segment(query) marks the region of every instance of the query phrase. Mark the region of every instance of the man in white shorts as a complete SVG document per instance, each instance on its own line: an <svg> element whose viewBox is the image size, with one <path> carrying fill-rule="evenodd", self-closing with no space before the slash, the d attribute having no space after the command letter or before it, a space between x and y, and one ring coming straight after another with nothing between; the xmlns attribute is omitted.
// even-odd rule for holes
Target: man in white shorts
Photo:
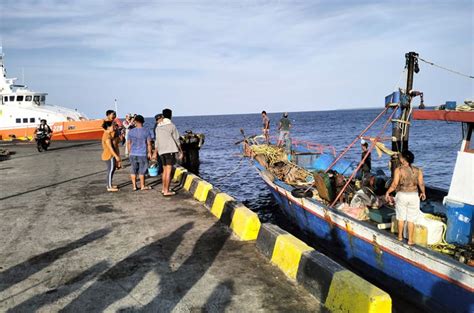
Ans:
<svg viewBox="0 0 474 313"><path fill-rule="evenodd" d="M422 170L412 165L414 161L414 156L412 152L405 150L398 156L401 164L394 172L393 182L387 191L385 197L390 204L392 200L390 193L398 189L395 199L396 217L398 224L398 240L403 241L403 232L405 221L408 223L408 244L413 246L414 224L420 213L420 199L425 200L426 198ZM419 189L421 193L417 193Z"/></svg>

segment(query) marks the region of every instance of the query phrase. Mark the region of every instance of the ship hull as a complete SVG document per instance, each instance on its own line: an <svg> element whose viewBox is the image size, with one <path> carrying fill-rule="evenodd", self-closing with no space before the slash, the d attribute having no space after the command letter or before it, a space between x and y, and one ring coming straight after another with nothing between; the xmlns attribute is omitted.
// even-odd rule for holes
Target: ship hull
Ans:
<svg viewBox="0 0 474 313"><path fill-rule="evenodd" d="M395 292L418 305L433 311L454 312L474 312L474 274L471 268L449 258L424 248L416 246L412 247L397 241L395 237L383 233L371 225L354 219L340 212L328 208L323 204L315 200L296 198L291 195L292 187L276 179L271 179L264 167L255 161L258 171L289 221L300 229L314 243L325 248L329 253L345 261L352 267L376 282L382 288L390 292Z"/></svg>
<svg viewBox="0 0 474 313"><path fill-rule="evenodd" d="M100 140L103 134L103 130L102 126L103 120L94 120L74 121L53 123L52 127L53 133L52 140L82 141L85 140ZM11 140L15 139L22 140L32 140L34 137L34 133L37 127L24 127L20 128L0 129L0 140Z"/></svg>

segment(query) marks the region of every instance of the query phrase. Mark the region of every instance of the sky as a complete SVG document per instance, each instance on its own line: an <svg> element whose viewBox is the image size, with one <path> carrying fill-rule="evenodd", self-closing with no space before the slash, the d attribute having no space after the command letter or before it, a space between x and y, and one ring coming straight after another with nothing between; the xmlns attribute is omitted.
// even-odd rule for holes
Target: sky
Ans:
<svg viewBox="0 0 474 313"><path fill-rule="evenodd" d="M119 116L129 112L152 116L166 107L173 109L175 115L203 115L294 111L309 111L383 107L385 96L404 83L405 52L416 51L425 59L470 75L474 75L474 1L304 1L300 0L290 1L145 1L139 0L117 1L83 0L78 1L36 0L0 0L0 32L8 77L17 77L35 91L48 92L48 103L79 109L92 118L98 118L117 101ZM455 100L459 103L474 96L474 85L472 80L420 63L420 73L415 76L414 88L424 92L426 105L438 105L448 100Z"/></svg>

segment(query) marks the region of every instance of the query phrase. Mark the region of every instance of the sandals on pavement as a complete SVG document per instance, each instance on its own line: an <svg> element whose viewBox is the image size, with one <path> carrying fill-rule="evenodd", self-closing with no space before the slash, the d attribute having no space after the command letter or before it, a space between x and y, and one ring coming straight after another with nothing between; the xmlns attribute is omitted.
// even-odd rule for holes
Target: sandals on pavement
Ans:
<svg viewBox="0 0 474 313"><path fill-rule="evenodd" d="M141 190L143 191L144 190L150 190L153 188L150 186L145 186L140 189Z"/></svg>

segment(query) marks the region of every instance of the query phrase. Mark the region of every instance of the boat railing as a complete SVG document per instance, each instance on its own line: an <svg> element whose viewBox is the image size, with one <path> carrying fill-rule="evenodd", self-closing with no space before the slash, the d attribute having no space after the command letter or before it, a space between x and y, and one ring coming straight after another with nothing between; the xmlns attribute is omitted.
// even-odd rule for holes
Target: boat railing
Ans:
<svg viewBox="0 0 474 313"><path fill-rule="evenodd" d="M310 154L320 154L329 153L336 157L336 150L334 146L330 145L316 143L305 140L293 139L292 137L291 144L292 150L305 150L305 153ZM251 136L247 138L250 144L265 144L265 135L254 135L256 136ZM278 136L269 136L270 142L277 143L278 141Z"/></svg>
<svg viewBox="0 0 474 313"><path fill-rule="evenodd" d="M334 156L336 156L336 150L334 146L322 144L306 141L304 140L292 139L292 149L303 148L307 150L312 153L322 154L328 152Z"/></svg>

